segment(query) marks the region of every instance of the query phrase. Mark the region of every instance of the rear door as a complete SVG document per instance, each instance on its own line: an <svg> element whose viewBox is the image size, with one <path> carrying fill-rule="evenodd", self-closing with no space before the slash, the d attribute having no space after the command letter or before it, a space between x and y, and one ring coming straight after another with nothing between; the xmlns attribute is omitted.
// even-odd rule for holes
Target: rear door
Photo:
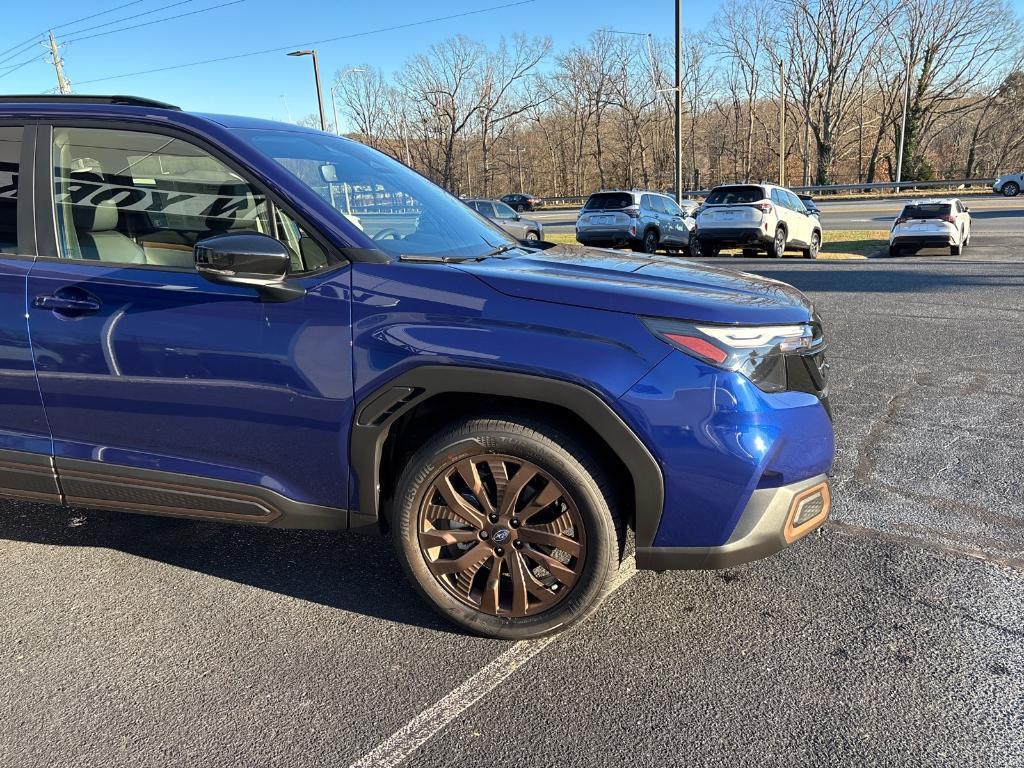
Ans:
<svg viewBox="0 0 1024 768"><path fill-rule="evenodd" d="M36 252L32 201L34 141L36 126L0 122L0 495L13 495L58 502L60 497L52 469L51 442L35 374L26 317L26 283Z"/></svg>
<svg viewBox="0 0 1024 768"><path fill-rule="evenodd" d="M797 195L789 190L783 190L790 208L793 213L793 226L798 233L795 239L799 240L802 245L808 245L814 228L814 222L804 205Z"/></svg>
<svg viewBox="0 0 1024 768"><path fill-rule="evenodd" d="M29 325L41 392L53 438L53 448L68 501L130 507L133 499L123 499L125 478L143 471L173 472L175 490L198 478L259 487L296 501L345 508L348 494L348 432L351 414L350 281L347 263L329 260L327 250L262 188L248 182L242 169L171 129L110 129L59 124L39 137L38 166L48 170L38 183L40 256L28 277ZM252 288L211 283L195 272L191 251L197 239L233 232L258 232L276 237L290 247L297 282L308 290L303 298L283 303L263 302ZM210 514L232 504L221 499Z"/></svg>

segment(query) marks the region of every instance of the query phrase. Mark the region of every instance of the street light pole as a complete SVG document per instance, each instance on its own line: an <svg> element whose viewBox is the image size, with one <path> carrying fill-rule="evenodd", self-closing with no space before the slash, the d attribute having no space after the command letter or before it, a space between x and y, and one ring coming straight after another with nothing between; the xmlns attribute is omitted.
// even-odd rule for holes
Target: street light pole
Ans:
<svg viewBox="0 0 1024 768"><path fill-rule="evenodd" d="M682 0L676 0L675 17L675 87L674 142L675 166L675 189L677 202L681 203L683 198L682 169L682 33Z"/></svg>
<svg viewBox="0 0 1024 768"><path fill-rule="evenodd" d="M899 192L899 185L902 180L902 170L908 105L911 75L911 64L908 50L908 63L906 73L907 81L903 100L901 125L897 163L896 178L896 191Z"/></svg>
<svg viewBox="0 0 1024 768"><path fill-rule="evenodd" d="M327 126L322 95L322 90L319 72L317 51L315 49L294 51L287 54L288 56L299 57L308 55L312 56L318 104L321 130L326 132Z"/></svg>
<svg viewBox="0 0 1024 768"><path fill-rule="evenodd" d="M779 186L785 187L785 157L786 135L786 86L785 63L784 59L780 55L779 60L780 90L780 134L779 157Z"/></svg>
<svg viewBox="0 0 1024 768"><path fill-rule="evenodd" d="M349 68L336 75L337 82L330 90L334 121L334 130L336 134L340 136L340 127L337 110L336 99L336 95L337 89L341 87L342 81L346 75L356 73L365 72L366 70L362 68Z"/></svg>

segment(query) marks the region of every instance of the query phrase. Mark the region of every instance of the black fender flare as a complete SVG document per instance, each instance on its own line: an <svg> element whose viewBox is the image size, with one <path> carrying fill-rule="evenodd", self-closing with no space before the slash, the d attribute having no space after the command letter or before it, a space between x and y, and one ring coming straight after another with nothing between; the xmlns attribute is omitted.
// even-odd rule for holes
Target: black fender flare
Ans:
<svg viewBox="0 0 1024 768"><path fill-rule="evenodd" d="M495 369L467 367L423 365L401 374L362 399L356 407L350 439L350 461L358 486L358 511L350 510L351 527L378 526L380 518L379 478L382 450L390 429L397 419L414 406L438 394L453 393L478 394L521 399L556 405L573 413L595 430L627 468L633 482L637 546L651 546L660 523L664 502L664 482L660 466L647 447L606 401L589 389L567 381Z"/></svg>

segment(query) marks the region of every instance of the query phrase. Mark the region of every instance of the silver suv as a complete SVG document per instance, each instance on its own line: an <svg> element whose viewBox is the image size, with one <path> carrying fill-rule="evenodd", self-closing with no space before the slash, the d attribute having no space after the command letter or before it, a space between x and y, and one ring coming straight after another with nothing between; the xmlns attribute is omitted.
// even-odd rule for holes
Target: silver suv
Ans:
<svg viewBox="0 0 1024 768"><path fill-rule="evenodd" d="M605 191L590 195L576 222L576 240L585 245L620 247L630 247L650 254L662 249L671 252L687 251L694 222L694 214L698 206L696 201L684 200L681 208L671 197L658 193L643 191Z"/></svg>
<svg viewBox="0 0 1024 768"><path fill-rule="evenodd" d="M517 239L525 241L539 241L543 239L543 227L540 222L522 217L506 203L497 200L479 199L470 199L465 201L468 205L482 215L495 223L509 234Z"/></svg>

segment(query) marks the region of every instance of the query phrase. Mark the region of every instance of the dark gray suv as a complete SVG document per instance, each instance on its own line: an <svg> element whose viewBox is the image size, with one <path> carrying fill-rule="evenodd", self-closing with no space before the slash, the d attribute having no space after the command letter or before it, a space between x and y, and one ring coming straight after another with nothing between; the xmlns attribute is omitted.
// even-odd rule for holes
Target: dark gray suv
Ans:
<svg viewBox="0 0 1024 768"><path fill-rule="evenodd" d="M659 192L635 191L603 191L591 195L581 211L576 224L576 239L583 245L626 247L650 253L660 250L678 252L687 250L698 202L684 199L682 207L670 197Z"/></svg>
<svg viewBox="0 0 1024 768"><path fill-rule="evenodd" d="M518 240L527 241L540 241L543 237L543 227L540 222L522 217L508 205L500 201L483 199L470 199L465 201L469 206L496 224Z"/></svg>

